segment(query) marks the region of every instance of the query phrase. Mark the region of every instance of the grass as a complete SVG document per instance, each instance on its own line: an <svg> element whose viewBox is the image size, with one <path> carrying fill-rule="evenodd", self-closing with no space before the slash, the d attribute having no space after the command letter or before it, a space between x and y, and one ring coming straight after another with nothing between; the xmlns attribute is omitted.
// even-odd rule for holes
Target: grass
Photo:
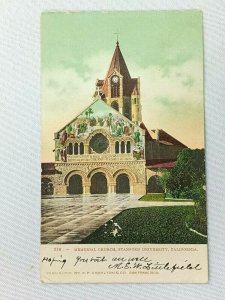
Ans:
<svg viewBox="0 0 225 300"><path fill-rule="evenodd" d="M194 200L188 199L182 199L170 198L166 198L164 193L150 193L148 194L147 194L140 198L139 201L156 201L173 202L180 201L185 202L189 202Z"/></svg>
<svg viewBox="0 0 225 300"><path fill-rule="evenodd" d="M194 208L191 206L170 206L168 207L156 207L134 208L125 210L100 227L93 233L80 242L84 244L114 244L118 243L129 244L147 243L166 244L203 244L207 243L207 239L196 234L188 230L185 225L186 217L194 214ZM118 232L114 238L113 231L117 230Z"/></svg>

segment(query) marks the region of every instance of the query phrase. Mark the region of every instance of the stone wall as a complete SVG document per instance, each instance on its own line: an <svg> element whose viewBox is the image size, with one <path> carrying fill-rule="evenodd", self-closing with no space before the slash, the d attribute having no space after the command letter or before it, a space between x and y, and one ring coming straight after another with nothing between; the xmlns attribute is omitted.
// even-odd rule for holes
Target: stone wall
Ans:
<svg viewBox="0 0 225 300"><path fill-rule="evenodd" d="M130 193L141 194L146 194L146 177L145 160L133 160L129 160L101 161L94 161L89 162L81 161L61 163L55 163L55 168L59 174L49 175L43 175L42 178L49 178L53 182L54 188L54 196L66 196L70 177L74 175L79 175L82 177L83 189L83 194L90 194L91 180L92 176L97 173L100 172L104 174L107 180L108 188L108 193L116 193L116 178L121 174L125 174L128 176L130 184Z"/></svg>

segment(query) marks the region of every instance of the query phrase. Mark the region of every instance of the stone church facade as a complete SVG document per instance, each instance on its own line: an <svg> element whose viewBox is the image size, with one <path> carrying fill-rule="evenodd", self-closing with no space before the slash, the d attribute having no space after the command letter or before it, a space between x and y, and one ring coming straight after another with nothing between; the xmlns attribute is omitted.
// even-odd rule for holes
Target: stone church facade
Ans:
<svg viewBox="0 0 225 300"><path fill-rule="evenodd" d="M105 79L96 81L96 88L91 105L62 128L54 134L55 146L55 162L42 163L42 195L67 196L77 194L92 194L125 193L144 194L148 192L160 192L161 189L158 184L158 175L161 169L174 167L178 153L186 146L162 130L148 130L142 121L140 90L140 78L132 78L129 72L119 46L118 41Z"/></svg>

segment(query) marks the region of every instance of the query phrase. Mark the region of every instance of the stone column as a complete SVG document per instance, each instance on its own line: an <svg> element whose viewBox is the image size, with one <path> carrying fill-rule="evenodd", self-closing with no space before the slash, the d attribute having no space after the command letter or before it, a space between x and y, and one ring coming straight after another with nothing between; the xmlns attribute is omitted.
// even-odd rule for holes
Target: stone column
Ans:
<svg viewBox="0 0 225 300"><path fill-rule="evenodd" d="M84 185L83 188L83 193L87 195L90 194L90 185Z"/></svg>
<svg viewBox="0 0 225 300"><path fill-rule="evenodd" d="M130 189L130 194L133 194L134 192L133 186L131 184Z"/></svg>
<svg viewBox="0 0 225 300"><path fill-rule="evenodd" d="M84 154L87 154L85 155L89 154L89 145L88 144L84 144Z"/></svg>
<svg viewBox="0 0 225 300"><path fill-rule="evenodd" d="M108 189L108 193L111 194L115 194L115 184L109 184Z"/></svg>

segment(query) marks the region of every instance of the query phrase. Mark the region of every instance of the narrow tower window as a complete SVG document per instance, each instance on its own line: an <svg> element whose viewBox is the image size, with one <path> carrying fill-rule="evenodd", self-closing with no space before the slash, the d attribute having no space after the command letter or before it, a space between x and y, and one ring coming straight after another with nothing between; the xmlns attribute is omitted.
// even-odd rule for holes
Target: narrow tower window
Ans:
<svg viewBox="0 0 225 300"><path fill-rule="evenodd" d="M129 153L131 152L130 141L127 141L126 148L126 152Z"/></svg>
<svg viewBox="0 0 225 300"><path fill-rule="evenodd" d="M68 147L67 148L67 153L70 155L74 154L73 153L73 147L72 143L69 143Z"/></svg>
<svg viewBox="0 0 225 300"><path fill-rule="evenodd" d="M80 146L80 154L83 155L84 153L84 145L81 141Z"/></svg>
<svg viewBox="0 0 225 300"><path fill-rule="evenodd" d="M115 146L115 153L118 154L119 152L119 143L120 142L116 141Z"/></svg>
<svg viewBox="0 0 225 300"><path fill-rule="evenodd" d="M125 153L125 142L123 140L121 143L121 153Z"/></svg>
<svg viewBox="0 0 225 300"><path fill-rule="evenodd" d="M78 143L75 143L74 146L74 155L78 155Z"/></svg>

